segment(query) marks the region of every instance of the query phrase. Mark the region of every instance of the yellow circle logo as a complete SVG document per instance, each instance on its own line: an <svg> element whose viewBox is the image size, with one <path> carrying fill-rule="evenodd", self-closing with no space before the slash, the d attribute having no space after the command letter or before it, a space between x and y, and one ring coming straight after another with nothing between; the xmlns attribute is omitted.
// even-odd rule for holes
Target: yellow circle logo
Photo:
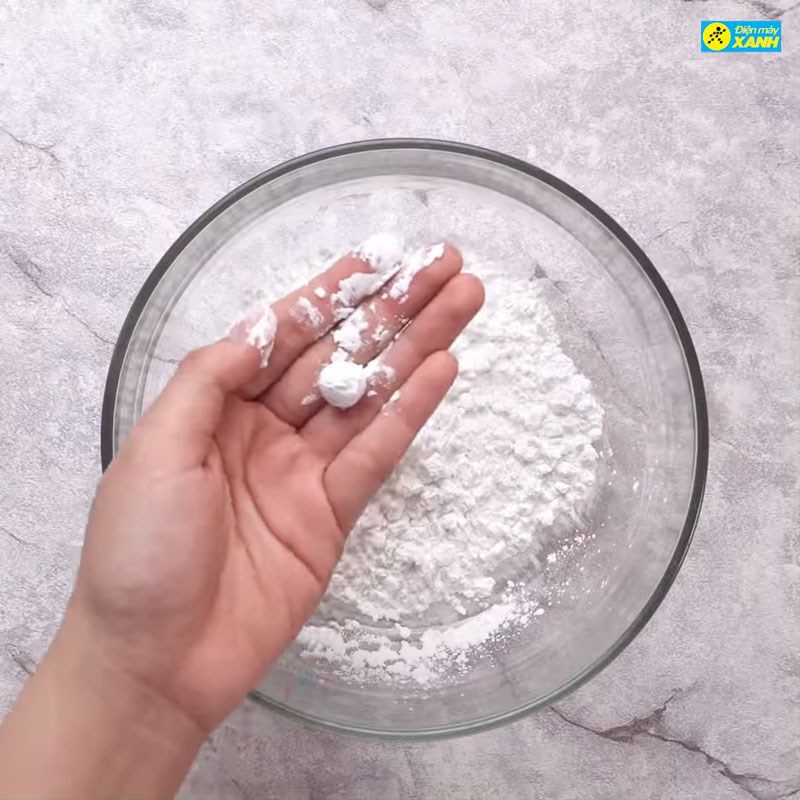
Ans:
<svg viewBox="0 0 800 800"><path fill-rule="evenodd" d="M724 50L730 44L731 38L731 34L729 29L724 23L718 22L710 22L704 29L702 35L704 44L710 49L716 51Z"/></svg>

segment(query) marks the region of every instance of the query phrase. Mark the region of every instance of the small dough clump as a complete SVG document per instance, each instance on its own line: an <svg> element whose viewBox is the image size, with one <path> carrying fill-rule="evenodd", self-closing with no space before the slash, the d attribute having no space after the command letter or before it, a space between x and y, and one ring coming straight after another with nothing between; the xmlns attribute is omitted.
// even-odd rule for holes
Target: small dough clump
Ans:
<svg viewBox="0 0 800 800"><path fill-rule="evenodd" d="M359 401L365 392L367 385L367 376L364 369L361 365L348 361L342 361L334 362L324 367L319 376L318 387L322 396L330 405L340 408L349 408Z"/></svg>

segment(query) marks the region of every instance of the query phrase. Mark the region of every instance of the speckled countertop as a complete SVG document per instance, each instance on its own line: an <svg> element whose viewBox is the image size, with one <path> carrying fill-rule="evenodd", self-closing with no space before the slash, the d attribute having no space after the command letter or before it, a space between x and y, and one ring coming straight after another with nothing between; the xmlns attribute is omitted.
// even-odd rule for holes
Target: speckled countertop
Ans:
<svg viewBox="0 0 800 800"><path fill-rule="evenodd" d="M135 293L158 258L187 224L221 195L269 165L322 146L363 138L418 135L472 142L526 158L571 183L605 208L642 244L670 285L694 337L706 380L713 431L706 503L690 554L670 594L644 632L603 674L549 711L472 738L425 744L388 744L349 738L305 728L248 705L232 715L205 747L182 792L188 797L355 798L780 798L798 794L797 319L797 13L794 0L633 0L527 3L517 0L322 0L307 3L127 0L111 3L10 1L0 7L0 363L5 378L0 403L0 712L6 711L54 630L77 564L84 522L99 471L99 416L104 379L115 337ZM785 40L782 54L700 54L698 20L781 17Z"/></svg>

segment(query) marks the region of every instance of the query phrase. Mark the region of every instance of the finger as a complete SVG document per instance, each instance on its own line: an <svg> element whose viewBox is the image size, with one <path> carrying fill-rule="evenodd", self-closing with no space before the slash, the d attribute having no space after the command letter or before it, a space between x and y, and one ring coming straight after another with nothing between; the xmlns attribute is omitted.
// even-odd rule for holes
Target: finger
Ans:
<svg viewBox="0 0 800 800"><path fill-rule="evenodd" d="M326 405L316 391L317 379L322 368L331 361L332 354L339 349L344 350L350 359L361 364L369 362L390 343L397 332L423 309L461 268L462 260L459 251L448 245L443 248L442 254L414 276L409 277L402 269L395 279L378 295L364 303L335 329L308 349L262 397L261 401L282 420L298 428Z"/></svg>
<svg viewBox="0 0 800 800"><path fill-rule="evenodd" d="M402 254L402 244L398 238L390 234L377 234L366 240L352 252L340 259L327 270L304 286L273 304L272 309L277 319L277 331L274 347L266 365L244 389L242 394L251 398L258 396L271 386L304 351L325 334L364 297L380 288L397 270ZM247 317L256 321L260 315L256 313Z"/></svg>
<svg viewBox="0 0 800 800"><path fill-rule="evenodd" d="M168 468L186 468L201 464L208 452L211 440L219 422L227 397L255 375L259 368L260 356L258 349L243 342L226 339L189 353L181 362L176 373L132 431L130 449L135 449L139 457L145 456Z"/></svg>
<svg viewBox="0 0 800 800"><path fill-rule="evenodd" d="M391 400L367 428L349 443L327 469L324 478L325 486L331 506L343 531L349 531L372 497L400 460L416 435L439 404L457 376L457 362L451 354L441 351L429 356L414 372L400 390L396 399Z"/></svg>
<svg viewBox="0 0 800 800"><path fill-rule="evenodd" d="M405 382L414 371L432 354L440 350L447 350L483 304L484 292L482 282L474 275L462 274L453 278L411 323L391 348L380 357L381 370L375 373L382 378L371 382L371 387L363 399L350 408L342 410L329 406L322 408L302 429L301 433L308 443L327 461L331 460L357 435L369 425L398 386Z"/></svg>

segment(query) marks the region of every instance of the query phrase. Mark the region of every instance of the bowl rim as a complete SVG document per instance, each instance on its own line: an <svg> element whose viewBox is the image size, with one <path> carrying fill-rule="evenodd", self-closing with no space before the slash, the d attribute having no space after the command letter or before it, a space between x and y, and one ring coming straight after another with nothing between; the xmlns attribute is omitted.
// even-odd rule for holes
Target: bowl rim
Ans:
<svg viewBox="0 0 800 800"><path fill-rule="evenodd" d="M100 435L101 464L104 472L113 458L113 435L115 408L123 362L135 328L143 309L161 279L184 248L219 215L250 192L289 173L329 159L372 151L414 149L431 150L475 157L507 167L543 182L574 201L606 227L632 255L658 294L677 334L690 380L695 422L695 459L692 489L685 519L672 556L662 577L638 615L612 646L587 667L558 689L543 698L525 703L512 710L462 723L403 731L365 727L326 720L297 710L256 692L250 695L256 702L295 720L333 731L387 740L431 740L478 733L518 720L534 711L545 709L583 685L610 664L642 630L666 596L684 561L697 524L705 488L709 456L709 429L707 404L700 365L687 325L672 294L655 266L627 232L608 214L575 188L544 170L518 158L476 145L424 138L389 138L351 142L320 149L284 162L253 177L234 189L204 212L175 240L150 273L134 300L120 330L111 358L104 391Z"/></svg>

